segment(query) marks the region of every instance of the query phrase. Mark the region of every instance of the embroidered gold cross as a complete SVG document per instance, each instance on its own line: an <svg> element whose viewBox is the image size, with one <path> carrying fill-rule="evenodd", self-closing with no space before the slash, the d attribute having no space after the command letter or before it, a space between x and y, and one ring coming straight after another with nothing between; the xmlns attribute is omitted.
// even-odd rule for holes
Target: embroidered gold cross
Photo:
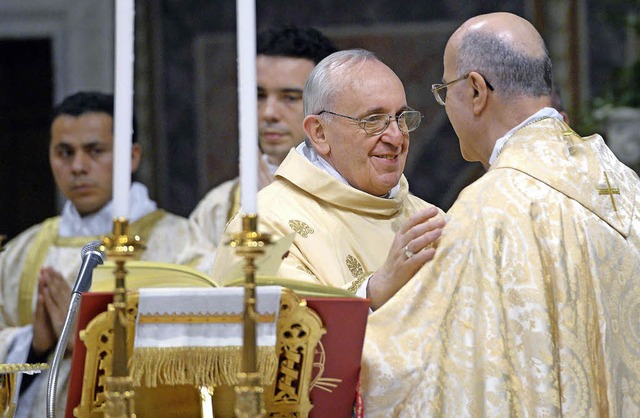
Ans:
<svg viewBox="0 0 640 418"><path fill-rule="evenodd" d="M614 209L617 213L617 209L615 201L613 195L616 194L620 195L620 191L619 188L612 188L606 172L604 172L605 179L607 184L607 188L598 188L599 195L609 195Z"/></svg>

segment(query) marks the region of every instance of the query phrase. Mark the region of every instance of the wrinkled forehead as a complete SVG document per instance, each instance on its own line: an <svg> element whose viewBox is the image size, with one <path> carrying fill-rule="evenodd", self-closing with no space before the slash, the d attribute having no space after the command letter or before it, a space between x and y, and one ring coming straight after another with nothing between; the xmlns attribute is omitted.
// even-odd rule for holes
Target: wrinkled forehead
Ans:
<svg viewBox="0 0 640 418"><path fill-rule="evenodd" d="M393 107L400 101L399 106L406 106L405 92L403 84L396 74L387 66L379 61L370 60L355 66L342 74L336 85L341 85L337 91L337 102L347 105L358 105L363 103L369 106L386 107Z"/></svg>

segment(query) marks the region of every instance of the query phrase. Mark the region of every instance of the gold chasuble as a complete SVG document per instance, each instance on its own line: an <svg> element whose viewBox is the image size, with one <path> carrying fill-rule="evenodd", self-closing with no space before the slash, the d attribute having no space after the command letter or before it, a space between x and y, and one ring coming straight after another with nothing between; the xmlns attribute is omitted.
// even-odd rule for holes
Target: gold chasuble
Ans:
<svg viewBox="0 0 640 418"><path fill-rule="evenodd" d="M259 232L271 233L275 240L295 232L292 244L277 273L279 277L349 289L354 292L369 274L379 268L385 260L396 233L412 214L431 205L409 194L407 179L402 176L398 193L394 198L388 199L371 195L341 182L326 172L316 167L293 148L275 174L276 180L258 193ZM227 277L232 265L239 260L235 255L235 250L223 245L218 250L212 277L220 283L235 278ZM236 215L229 223L225 233L232 233L241 231L241 217Z"/></svg>
<svg viewBox="0 0 640 418"><path fill-rule="evenodd" d="M363 357L363 383L366 416L519 417L561 416L578 417L640 417L640 182L636 174L617 160L598 135L582 138L557 119L544 119L520 128L508 141L487 174L464 190L453 206L434 260L428 264L388 302L369 317Z"/></svg>

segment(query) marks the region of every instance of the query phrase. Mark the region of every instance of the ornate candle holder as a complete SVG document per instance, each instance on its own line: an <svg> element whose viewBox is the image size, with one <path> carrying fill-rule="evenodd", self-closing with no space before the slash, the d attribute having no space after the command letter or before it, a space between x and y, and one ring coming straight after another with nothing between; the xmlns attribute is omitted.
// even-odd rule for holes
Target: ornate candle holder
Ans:
<svg viewBox="0 0 640 418"><path fill-rule="evenodd" d="M105 409L105 418L135 418L133 383L128 371L126 297L126 277L127 271L125 267L126 261L135 259L145 247L139 236L129 236L129 225L126 217L114 218L112 236L103 236L101 250L105 252L108 259L114 260L116 266L114 271L115 283L114 297L112 306L114 310L113 343L113 354L112 375L106 378Z"/></svg>
<svg viewBox="0 0 640 418"><path fill-rule="evenodd" d="M49 367L47 363L37 363L33 364L0 364L0 417L10 418L14 416L16 405L14 402L15 394L18 389L16 385L17 377L17 373L37 373Z"/></svg>
<svg viewBox="0 0 640 418"><path fill-rule="evenodd" d="M245 272L243 324L244 335L243 342L242 372L238 374L239 384L235 387L236 397L235 411L236 417L247 418L263 417L266 413L263 398L263 389L260 375L257 371L257 362L256 325L258 317L256 306L255 274L256 270L255 259L264 254L266 245L270 244L270 234L262 234L257 231L258 218L256 214L247 214L242 216L242 232L236 234L230 243L231 247L235 248L238 255L245 258L244 274Z"/></svg>

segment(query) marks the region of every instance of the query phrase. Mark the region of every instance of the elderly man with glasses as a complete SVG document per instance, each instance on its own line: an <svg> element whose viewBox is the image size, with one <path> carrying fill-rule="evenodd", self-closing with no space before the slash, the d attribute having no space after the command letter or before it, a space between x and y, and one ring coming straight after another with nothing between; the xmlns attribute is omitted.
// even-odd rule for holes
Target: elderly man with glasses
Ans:
<svg viewBox="0 0 640 418"><path fill-rule="evenodd" d="M599 135L579 137L552 106L552 64L542 38L529 22L510 13L494 13L470 18L450 38L445 49L443 83L432 87L436 99L443 106L459 138L462 154L467 160L480 161L490 168L484 176L464 190L448 212L448 222L438 245L437 254L393 297L369 317L363 357L363 388L367 416L515 417L519 416L640 417L640 179L614 156Z"/></svg>
<svg viewBox="0 0 640 418"><path fill-rule="evenodd" d="M419 126L423 115L407 106L403 84L392 70L368 51L359 49L337 52L322 60L309 75L303 93L305 142L290 151L276 173L274 182L258 194L259 231L270 233L276 238L295 233L293 243L278 272L279 277L350 289L356 294L371 297L372 307L376 308L407 281L424 263L433 258L435 250L431 244L440 236L444 222L441 211L409 193L407 181L403 174L410 142L409 134ZM230 248L219 248L214 268L214 277L218 280L226 276L235 258ZM240 220L238 216L229 223L227 232L241 231Z"/></svg>

